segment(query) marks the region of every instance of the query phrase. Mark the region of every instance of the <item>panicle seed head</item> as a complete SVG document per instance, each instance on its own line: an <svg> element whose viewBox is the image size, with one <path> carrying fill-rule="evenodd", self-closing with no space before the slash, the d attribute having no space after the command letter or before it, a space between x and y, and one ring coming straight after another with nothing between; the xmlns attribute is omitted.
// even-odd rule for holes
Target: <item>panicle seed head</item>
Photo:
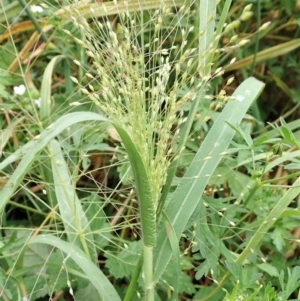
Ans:
<svg viewBox="0 0 300 301"><path fill-rule="evenodd" d="M97 77L87 72L85 77L97 82L97 90L92 82L81 88L82 93L86 94L111 120L125 129L137 148L145 165L151 182L153 200L158 200L161 188L165 181L168 167L170 163L171 146L174 133L178 132L174 124L178 127L183 123L183 112L181 108L186 102L193 101L197 97L199 90L209 83L211 79L224 73L224 68L218 68L212 73L204 71L213 65L212 61L205 58L216 55L215 41L219 40L220 36L216 37L200 55L201 63L199 63L198 48L187 47L189 34L194 31L194 27L181 21L183 16L193 14L193 6L187 2L174 13L165 2L152 13L147 23L143 24L138 12L131 12L129 8L129 1L122 1L113 0L114 6L123 5L116 25L109 18L94 23L98 30L97 34L80 12L72 12L71 20L86 39L74 39L78 44L85 48L87 54L93 62L93 68L97 74ZM214 109L220 109L227 96L224 90L218 94L219 101L214 104ZM241 20L236 20L225 27L227 32L239 26ZM101 8L104 16L108 13L110 2L106 5L102 1ZM143 28L147 26L152 29L146 35ZM216 17L212 13L209 17L209 23ZM202 30L197 37L205 35L206 31ZM71 78L73 82L80 85L76 78ZM81 66L79 61L73 60L76 65ZM91 15L95 13L91 8ZM232 83L228 79L227 84Z"/></svg>

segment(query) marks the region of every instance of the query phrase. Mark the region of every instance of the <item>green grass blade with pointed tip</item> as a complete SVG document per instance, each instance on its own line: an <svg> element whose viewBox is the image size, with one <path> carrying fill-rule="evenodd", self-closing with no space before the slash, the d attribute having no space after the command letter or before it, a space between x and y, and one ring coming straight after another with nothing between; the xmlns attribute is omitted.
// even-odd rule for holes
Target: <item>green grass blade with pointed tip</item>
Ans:
<svg viewBox="0 0 300 301"><path fill-rule="evenodd" d="M95 248L92 243L93 238L89 224L80 202L76 193L75 186L72 182L68 167L64 158L58 141L54 139L50 143L48 149L50 153L52 170L54 182L54 189L55 191L60 213L69 242L74 244L84 251L91 261L95 263L97 262L97 254Z"/></svg>
<svg viewBox="0 0 300 301"><path fill-rule="evenodd" d="M51 60L48 64L44 72L43 77L41 88L41 99L40 114L40 118L43 123L43 127L49 125L51 116L51 98L52 80L52 76L54 69L56 63L63 58L64 58L64 55L58 55L54 57Z"/></svg>
<svg viewBox="0 0 300 301"><path fill-rule="evenodd" d="M197 206L199 202L210 177L218 165L222 157L221 153L226 151L235 133L226 123L226 121L235 124L239 124L253 101L258 97L264 86L264 84L254 78L247 78L236 90L233 95L236 100L229 101L210 130L176 190L172 195L172 199L164 210L172 224L177 237L180 238L190 218ZM154 273L154 278L156 284L159 280L172 256L172 250L165 227L161 227L157 239L157 246L155 250L154 260L155 264Z"/></svg>

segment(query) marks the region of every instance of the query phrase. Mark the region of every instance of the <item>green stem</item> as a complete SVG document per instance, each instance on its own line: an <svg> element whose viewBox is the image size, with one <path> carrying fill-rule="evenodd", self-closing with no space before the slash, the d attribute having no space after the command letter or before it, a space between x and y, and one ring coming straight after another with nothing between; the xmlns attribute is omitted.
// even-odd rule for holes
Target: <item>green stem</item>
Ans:
<svg viewBox="0 0 300 301"><path fill-rule="evenodd" d="M153 247L149 247L144 245L143 249L144 259L143 268L144 272L145 290L145 300L148 301L154 301L154 293L153 274Z"/></svg>
<svg viewBox="0 0 300 301"><path fill-rule="evenodd" d="M36 29L40 34L45 43L46 41L47 43L48 39L45 33L44 33L37 20L28 6L28 4L23 0L19 0L19 2L22 6L26 12L26 13Z"/></svg>
<svg viewBox="0 0 300 301"><path fill-rule="evenodd" d="M259 42L260 38L259 35L256 35L255 40L255 48L254 52L253 59L250 71L250 75L253 76L254 70L256 63L256 57L259 50ZM257 13L257 29L258 31L261 26L261 9L260 0L257 0L257 10L256 15Z"/></svg>
<svg viewBox="0 0 300 301"><path fill-rule="evenodd" d="M260 181L256 180L254 183L254 185L250 191L244 203L245 208L246 207L248 203L252 198L256 192L258 188L260 188L262 185Z"/></svg>
<svg viewBox="0 0 300 301"><path fill-rule="evenodd" d="M259 35L256 35L255 45L254 56L253 54L253 59L250 71L250 76L252 76L253 75L256 63L256 57L259 50L259 42L260 38ZM262 120L259 107L257 102L254 102L252 106L253 114L256 119L260 121L262 121ZM257 0L257 13L256 11L257 17L257 29L258 31L261 25L261 11L260 0ZM259 121L258 126L260 130L262 127L261 123Z"/></svg>
<svg viewBox="0 0 300 301"><path fill-rule="evenodd" d="M125 301L131 301L133 298L133 293L134 293L138 278L138 277L140 274L142 262L142 255L140 255L138 262L131 280L129 285L124 299L122 300Z"/></svg>
<svg viewBox="0 0 300 301"><path fill-rule="evenodd" d="M271 184L269 183L277 182L289 179L294 178L298 176L300 176L300 172L295 172L297 173L293 173L286 176L280 177L273 179L262 181L262 185L265 186L267 185L265 184Z"/></svg>

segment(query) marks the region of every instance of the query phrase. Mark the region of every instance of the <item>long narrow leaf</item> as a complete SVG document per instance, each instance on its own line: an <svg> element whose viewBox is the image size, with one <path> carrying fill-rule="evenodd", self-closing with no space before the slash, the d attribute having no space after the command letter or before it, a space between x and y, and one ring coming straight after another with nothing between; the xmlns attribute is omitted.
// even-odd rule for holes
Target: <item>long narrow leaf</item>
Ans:
<svg viewBox="0 0 300 301"><path fill-rule="evenodd" d="M204 32L204 34L199 37L199 44L198 48L199 60L199 66L201 67L203 76L205 76L210 73L211 67L210 63L213 58L209 52L209 47L214 44L215 17L216 12L217 0L200 0L200 6L198 10L199 26L199 32Z"/></svg>
<svg viewBox="0 0 300 301"><path fill-rule="evenodd" d="M300 38L296 39L292 39L292 40L272 47L268 47L268 48L261 51L256 54L256 61L257 63L265 61L273 58L278 57L287 53L293 51L299 47L300 47ZM231 65L226 68L225 69L226 72L234 70L238 70L246 67L250 65L254 59L254 55L250 55L250 56L238 61Z"/></svg>
<svg viewBox="0 0 300 301"><path fill-rule="evenodd" d="M107 278L95 264L89 260L84 252L80 249L72 244L73 243L66 242L57 237L50 235L39 235L33 239L30 243L31 244L39 243L43 244L47 244L57 248L64 252L69 257L73 259L76 263L82 270L90 281L94 286L99 293L103 301L109 300L110 301L121 301L115 289L112 285ZM99 300L95 295L93 300Z"/></svg>
<svg viewBox="0 0 300 301"><path fill-rule="evenodd" d="M34 142L30 142L30 148L26 146L23 148L27 150L26 154L21 161L15 171L1 191L0 194L0 213L2 212L6 204L14 192L20 184L25 175L41 150L45 148L50 141L64 130L74 124L79 122L90 121L108 121L106 118L98 114L89 112L74 112L61 117L46 129Z"/></svg>
<svg viewBox="0 0 300 301"><path fill-rule="evenodd" d="M39 114L40 119L41 131L47 126L51 123L51 99L52 81L52 77L55 65L60 59L65 56L59 55L51 59L52 60L48 63L43 75L43 78L41 88L41 104ZM47 158L47 154L44 150L41 155L46 158L43 163L39 168L41 174L46 184L45 187L48 196L48 200L51 205L54 206L57 204L57 197L53 189L54 183L53 173L51 171L51 162L50 158Z"/></svg>
<svg viewBox="0 0 300 301"><path fill-rule="evenodd" d="M147 247L154 247L156 242L156 225L155 210L154 201L152 198L152 194L150 184L148 177L147 172L141 157L132 141L127 133L123 129L116 125L114 125L120 136L124 145L131 164L132 171L134 175L135 183L138 196L142 231L142 235L144 243Z"/></svg>
<svg viewBox="0 0 300 301"><path fill-rule="evenodd" d="M234 130L227 125L225 121L235 124L239 124L251 104L258 96L264 87L263 83L253 78L249 78L240 85L233 94L235 100L229 102L221 113L208 134L185 174L176 190L172 196L172 200L169 202L165 212L172 224L177 237L180 238L192 214L196 208L210 177L219 163L222 157L222 153L227 149L234 135ZM159 280L167 265L172 255L172 250L165 227L161 227L158 234L157 241L157 247L155 250L154 263L155 261L155 283Z"/></svg>
<svg viewBox="0 0 300 301"><path fill-rule="evenodd" d="M70 174L59 144L57 140L52 140L48 149L50 151L52 170L54 182L54 186L56 197L59 207L60 213L69 242L77 246L85 252L91 260L96 261L97 259L97 254L92 242L93 238L89 224L76 193Z"/></svg>
<svg viewBox="0 0 300 301"><path fill-rule="evenodd" d="M100 17L114 15L126 12L139 12L144 10L157 9L163 4L169 7L182 5L184 2L184 0L166 0L162 1L156 0L133 0L126 2L121 1L118 3L114 1L105 2L103 6L98 3L100 2L92 3L87 4L83 1L76 3L70 5L63 8L56 13L58 15L63 16L67 14L68 16L70 11L77 9L80 13L80 14L86 18L91 17ZM92 8L93 12L90 12Z"/></svg>
<svg viewBox="0 0 300 301"><path fill-rule="evenodd" d="M51 92L52 86L51 88L52 82L52 76L55 65L60 59L64 58L64 56L63 55L60 55L53 57L46 67L43 77L41 88L41 101L40 114L40 118L42 122L47 122L47 126L50 121L49 119L51 115Z"/></svg>
<svg viewBox="0 0 300 301"><path fill-rule="evenodd" d="M2 154L2 152L10 138L15 128L18 124L24 120L24 117L21 117L15 120L10 124L3 130L2 130L0 138L0 157Z"/></svg>

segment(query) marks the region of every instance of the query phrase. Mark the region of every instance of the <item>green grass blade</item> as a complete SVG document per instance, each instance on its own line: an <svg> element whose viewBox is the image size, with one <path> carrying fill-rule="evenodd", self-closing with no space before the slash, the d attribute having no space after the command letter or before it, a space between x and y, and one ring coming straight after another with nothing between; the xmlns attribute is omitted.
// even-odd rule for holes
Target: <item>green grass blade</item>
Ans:
<svg viewBox="0 0 300 301"><path fill-rule="evenodd" d="M70 174L59 144L57 140L52 140L48 149L50 153L55 192L57 201L59 206L60 213L69 242L72 243L84 251L88 258L96 263L97 257L96 251L92 244L93 238L89 224L76 193L74 185L72 182Z"/></svg>
<svg viewBox="0 0 300 301"><path fill-rule="evenodd" d="M285 193L276 204L268 215L261 224L260 226L243 251L236 260L236 263L242 263L248 257L261 241L262 239L275 222L281 215L285 210L291 202L300 192L300 177L299 177L290 188Z"/></svg>
<svg viewBox="0 0 300 301"><path fill-rule="evenodd" d="M109 300L110 301L121 301L115 289L112 285L107 278L95 264L89 260L84 252L80 249L72 244L73 243L66 242L57 237L50 235L40 235L31 240L30 244L38 243L43 244L47 244L57 248L66 253L68 257L72 258L85 274L89 280L94 286L99 293L103 301ZM95 300L100 300L94 295Z"/></svg>
<svg viewBox="0 0 300 301"><path fill-rule="evenodd" d="M38 156L40 151L44 149L49 142L67 128L76 123L87 121L108 121L106 118L98 114L89 112L74 112L61 117L51 125L34 141L30 143L30 148L25 145L23 149L27 149L26 154L21 161L15 171L1 191L0 194L0 212L2 212L6 204L17 188L20 184L25 175L29 169L31 165Z"/></svg>
<svg viewBox="0 0 300 301"><path fill-rule="evenodd" d="M175 301L178 296L179 284L179 279L181 270L180 265L180 249L178 243L178 239L170 221L164 211L163 214L163 221L164 221L169 240L171 248L172 248L173 257L175 258L173 268L173 280L172 284L173 290L172 296L173 294L173 301L174 299Z"/></svg>
<svg viewBox="0 0 300 301"><path fill-rule="evenodd" d="M140 216L141 220L142 236L144 243L147 247L154 247L156 242L156 222L154 201L152 198L152 194L150 184L146 170L145 166L140 155L132 141L126 131L114 124L114 125L120 136L125 147L127 154L129 158L134 178L139 201Z"/></svg>
<svg viewBox="0 0 300 301"><path fill-rule="evenodd" d="M18 124L24 120L24 117L20 117L12 122L3 130L1 130L0 139L0 156L2 155L2 151L3 151L12 134L15 129L15 128Z"/></svg>
<svg viewBox="0 0 300 301"><path fill-rule="evenodd" d="M51 108L52 104L51 102L52 82L52 78L53 72L55 65L58 61L64 57L63 55L59 55L52 58L50 62L48 63L46 68L44 72L41 87L41 92L40 96L41 100L41 104L39 112L40 122L41 131L47 126L51 123ZM54 180L51 166L51 160L47 157L47 153L43 151L42 155L46 157L42 165L39 167L41 175L45 183L45 187L47 194L49 202L53 208L57 203L57 198L55 192L53 188L54 184Z"/></svg>
<svg viewBox="0 0 300 301"><path fill-rule="evenodd" d="M19 15L22 8L18 1L12 1L11 3L7 3L6 1L5 6L3 1L1 1L0 10L0 24L6 24L7 20L14 18Z"/></svg>
<svg viewBox="0 0 300 301"><path fill-rule="evenodd" d="M272 47L268 47L268 48L256 53L256 63L258 63L266 61L286 54L300 47L300 38L296 39L293 39L287 42L282 43ZM250 66L252 63L254 58L254 54L252 54L247 57L235 62L235 63L225 68L226 72L234 70L239 70L246 67Z"/></svg>
<svg viewBox="0 0 300 301"><path fill-rule="evenodd" d="M154 301L153 269L153 248L156 244L156 222L155 201L152 196L152 191L146 167L138 151L127 132L122 128L115 124L114 125L117 131L122 140L128 156L134 177L137 194L138 195L140 216L143 245L143 255L144 259L143 266L144 282L145 300Z"/></svg>
<svg viewBox="0 0 300 301"><path fill-rule="evenodd" d="M217 26L215 33L214 48L216 49L218 48L218 44L226 23L231 5L232 4L232 0L226 0L222 9L222 11L220 17L218 21ZM210 57L209 62L213 62L213 61L215 54L214 52L210 54L209 59Z"/></svg>
<svg viewBox="0 0 300 301"><path fill-rule="evenodd" d="M44 126L46 121L46 125L48 125L50 121L51 111L51 102L52 76L55 65L60 59L65 58L62 54L57 56L53 57L46 67L43 77L41 88L41 101L40 114L40 118L43 123Z"/></svg>
<svg viewBox="0 0 300 301"><path fill-rule="evenodd" d="M212 62L213 57L210 56L209 51L210 48L214 43L215 19L217 2L216 0L200 0L200 7L198 8L199 32L204 32L204 34L199 37L199 44L198 48L199 60L199 67L200 65L203 76L210 74L211 67L210 63Z"/></svg>
<svg viewBox="0 0 300 301"><path fill-rule="evenodd" d="M222 158L221 153L227 149L235 133L226 123L226 121L235 124L239 124L252 102L256 99L263 88L264 84L254 78L249 78L242 83L236 90L233 95L236 100L229 101L209 132L187 171L176 190L172 195L172 199L165 210L165 212L172 224L177 237L181 236L192 214L196 208L210 177ZM165 228L162 226L158 234L154 260L155 264L154 274L155 284L159 280L167 265L172 255L172 250ZM209 158L215 158L212 160Z"/></svg>
<svg viewBox="0 0 300 301"><path fill-rule="evenodd" d="M34 141L31 141L26 144L18 149L8 157L3 160L0 164L0 171L4 169L9 165L14 162L18 160L20 160L21 157L25 155L34 144Z"/></svg>
<svg viewBox="0 0 300 301"><path fill-rule="evenodd" d="M113 1L105 2L105 7L104 7L98 3L90 3L88 4L83 1L78 2L65 7L55 14L64 16L67 12L68 15L70 11L74 11L74 9L78 10L82 16L86 18L95 17L101 17L120 14L126 12L139 12L145 10L156 9L160 7L162 3L168 7L179 6L183 4L185 0L166 0L162 1L154 0L132 0L125 3L121 1L117 4ZM92 8L93 12L90 12Z"/></svg>

